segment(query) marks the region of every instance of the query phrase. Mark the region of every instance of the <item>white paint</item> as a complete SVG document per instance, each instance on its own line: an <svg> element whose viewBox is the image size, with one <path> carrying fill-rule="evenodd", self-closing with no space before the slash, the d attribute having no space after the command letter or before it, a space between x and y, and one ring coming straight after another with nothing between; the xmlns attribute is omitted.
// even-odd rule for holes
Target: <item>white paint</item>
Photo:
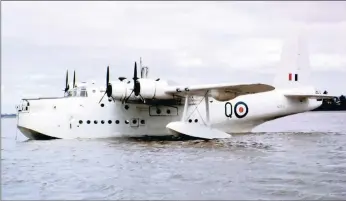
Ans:
<svg viewBox="0 0 346 201"><path fill-rule="evenodd" d="M173 122L169 123L166 127L171 130L173 131L172 134L183 133L187 135L199 138L210 139L230 138L232 136L228 134L217 129L210 128L210 127L199 124L191 124L187 122L183 122L179 121L177 122Z"/></svg>
<svg viewBox="0 0 346 201"><path fill-rule="evenodd" d="M127 80L122 81L112 81L112 97L106 97L99 103L104 93L104 86L97 86L93 83L77 84L79 92L83 86L89 95L85 97L74 96L70 97L33 99L23 101L19 108L25 109L18 112L18 126L25 136L34 140L40 133L47 136L64 139L87 138L161 136L172 135L171 131L181 132L188 135L210 139L217 137L225 137L224 133L250 132L255 127L270 120L315 109L323 103L316 98L330 98L334 96L321 96L314 87L309 85L308 80L309 70L308 59L301 59L308 56L305 48L303 55L299 45L292 50L301 56L293 56L293 52L289 54L283 53L284 60L293 65L283 65L275 78L275 83L278 88L263 84L233 84L229 83L196 85L190 86L169 86L165 80L156 81L149 78L137 79L141 85L141 93L147 98L144 104L139 97L135 97L133 92L129 99L133 103L124 103L124 101L133 88L133 81L127 84ZM206 94L210 90L219 91L215 94L232 93L232 99L227 101L217 101L211 93ZM177 103L158 103L158 105L149 105L153 97L160 101L176 100L170 97L182 97ZM238 102L244 102L249 109L239 113L235 107ZM298 81L288 81L288 73L300 73ZM203 104L203 96L210 96L207 101Z"/></svg>

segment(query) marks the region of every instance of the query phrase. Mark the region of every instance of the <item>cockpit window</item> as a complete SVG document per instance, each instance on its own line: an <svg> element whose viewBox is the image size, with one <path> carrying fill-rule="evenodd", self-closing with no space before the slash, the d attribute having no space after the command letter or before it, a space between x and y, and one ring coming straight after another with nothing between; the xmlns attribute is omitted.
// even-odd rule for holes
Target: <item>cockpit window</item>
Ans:
<svg viewBox="0 0 346 201"><path fill-rule="evenodd" d="M67 94L65 94L65 97L87 97L87 91L85 87L78 87L74 89L71 89L73 90L67 92Z"/></svg>

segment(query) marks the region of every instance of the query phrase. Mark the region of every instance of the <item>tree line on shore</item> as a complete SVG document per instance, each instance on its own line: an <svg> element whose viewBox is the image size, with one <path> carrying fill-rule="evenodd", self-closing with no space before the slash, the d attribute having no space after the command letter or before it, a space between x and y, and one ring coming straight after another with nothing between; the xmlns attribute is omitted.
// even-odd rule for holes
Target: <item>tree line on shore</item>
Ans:
<svg viewBox="0 0 346 201"><path fill-rule="evenodd" d="M346 99L345 95L341 95L340 97L336 97L333 99L323 99L322 105L319 107L313 110L314 111L339 111L346 110ZM325 90L323 94L328 94L327 90L326 92Z"/></svg>

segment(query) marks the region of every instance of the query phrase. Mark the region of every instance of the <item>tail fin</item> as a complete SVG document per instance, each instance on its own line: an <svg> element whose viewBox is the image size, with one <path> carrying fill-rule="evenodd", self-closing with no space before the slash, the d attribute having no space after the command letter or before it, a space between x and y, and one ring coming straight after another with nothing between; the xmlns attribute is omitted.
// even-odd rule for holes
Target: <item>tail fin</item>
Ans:
<svg viewBox="0 0 346 201"><path fill-rule="evenodd" d="M277 88L294 88L302 86L306 86L310 85L310 64L307 43L306 38L304 33L300 33L295 37L291 38L285 41L282 50L281 55L281 59L279 68L274 80L274 86Z"/></svg>

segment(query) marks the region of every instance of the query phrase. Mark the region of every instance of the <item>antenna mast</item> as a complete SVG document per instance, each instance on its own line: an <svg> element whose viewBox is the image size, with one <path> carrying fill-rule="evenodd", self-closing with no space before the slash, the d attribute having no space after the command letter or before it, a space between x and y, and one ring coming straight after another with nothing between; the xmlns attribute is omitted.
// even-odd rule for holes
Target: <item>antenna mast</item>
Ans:
<svg viewBox="0 0 346 201"><path fill-rule="evenodd" d="M140 56L140 62L141 74L141 78L147 78L148 76L148 67L144 66L142 66L142 59Z"/></svg>

